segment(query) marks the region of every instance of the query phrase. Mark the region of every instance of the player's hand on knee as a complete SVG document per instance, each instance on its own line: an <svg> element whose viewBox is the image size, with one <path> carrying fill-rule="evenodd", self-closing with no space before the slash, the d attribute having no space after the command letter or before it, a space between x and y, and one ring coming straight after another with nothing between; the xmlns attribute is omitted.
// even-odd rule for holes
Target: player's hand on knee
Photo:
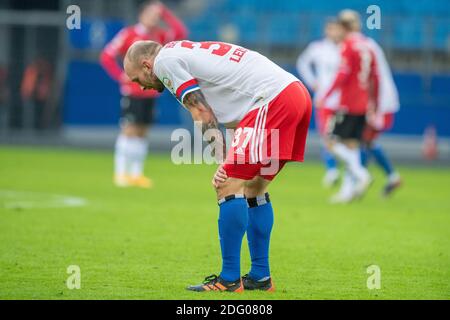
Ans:
<svg viewBox="0 0 450 320"><path fill-rule="evenodd" d="M215 188L217 188L221 185L220 184L225 182L228 178L227 174L222 165L217 170L213 178L212 183Z"/></svg>

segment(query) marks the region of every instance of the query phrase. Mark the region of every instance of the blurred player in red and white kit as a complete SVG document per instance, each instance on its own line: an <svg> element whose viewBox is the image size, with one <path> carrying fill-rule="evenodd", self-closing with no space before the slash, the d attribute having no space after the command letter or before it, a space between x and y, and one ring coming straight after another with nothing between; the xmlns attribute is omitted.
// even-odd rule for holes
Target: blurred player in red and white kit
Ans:
<svg viewBox="0 0 450 320"><path fill-rule="evenodd" d="M187 287L193 291L223 291L240 292L244 290L274 291L269 265L269 246L274 217L273 210L267 188L288 161L303 162L306 142L312 108L312 104L308 91L298 79L259 53L231 44L219 42L193 42L185 40L171 43L163 47L154 42L146 41L136 43L129 49L124 66L128 77L145 88L161 91L167 88L190 113L204 134L204 138L210 142L219 161L223 161L225 153L225 140L218 126L222 123L229 128L235 128L234 138L224 163L220 165L213 178L213 185L216 191L219 208L218 224L222 257L222 271L219 276L213 275L206 278L203 284ZM241 244L246 232L252 263L250 273L241 278L240 267Z"/></svg>
<svg viewBox="0 0 450 320"><path fill-rule="evenodd" d="M346 165L346 171L340 192L332 198L332 202L349 202L356 196L361 196L366 192L372 181L371 177L367 169L362 165L360 149L364 130L366 126L366 115L369 109L374 108L378 103L379 78L375 54L371 47L367 38L359 32L354 31L351 24L340 16L338 20L342 30L344 38L341 47L341 63L336 77L330 88L319 103L320 106L324 106L326 101L336 90L340 90L340 97L339 108L333 120L333 124L330 128L331 135L330 148Z"/></svg>
<svg viewBox="0 0 450 320"><path fill-rule="evenodd" d="M153 90L143 91L139 85L130 81L118 61L123 59L129 47L135 42L141 40L152 40L162 44L177 40L187 38L187 30L183 22L174 15L168 8L158 1L147 1L141 6L139 16L139 23L121 30L102 52L100 60L101 64L110 76L119 83L122 96L121 103L121 133L117 139L115 149L115 182L117 186L134 186L146 188L151 187L152 181L143 175L144 165L148 150L147 132L153 121L155 99L159 96L158 92ZM167 27L159 26L162 19Z"/></svg>
<svg viewBox="0 0 450 320"><path fill-rule="evenodd" d="M372 156L378 165L382 168L386 175L388 180L383 189L383 196L388 196L401 185L401 180L400 176L395 170L380 144L376 141L382 132L386 131L392 128L394 120L394 116L400 109L399 95L388 63L381 47L372 39L368 37L368 43L375 54L379 79L379 92L378 103L375 107L375 109L369 110L367 117L367 124L363 134L363 141L361 158L363 165L367 166L369 160ZM352 10L345 10L340 13L340 19L347 21L354 32L360 32L361 28L361 24L359 14Z"/></svg>
<svg viewBox="0 0 450 320"><path fill-rule="evenodd" d="M305 83L314 93L315 111L316 128L321 137L323 143L322 152L322 158L326 166L326 173L323 179L323 183L325 187L330 187L337 183L339 177L339 173L336 160L333 154L328 149L328 139L327 128L338 107L339 99L339 91L334 92L325 102L321 108L316 107L318 103L328 91L334 80L340 64L340 50L339 43L342 39L340 27L336 20L329 19L326 24L324 32L326 38L311 42L298 58L297 63L297 69Z"/></svg>

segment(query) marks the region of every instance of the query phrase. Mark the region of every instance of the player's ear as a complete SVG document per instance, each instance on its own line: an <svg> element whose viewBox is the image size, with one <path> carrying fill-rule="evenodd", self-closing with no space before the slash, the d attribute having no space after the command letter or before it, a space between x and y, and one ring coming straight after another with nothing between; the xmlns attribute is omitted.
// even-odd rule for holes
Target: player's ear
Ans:
<svg viewBox="0 0 450 320"><path fill-rule="evenodd" d="M145 69L150 70L152 69L151 63L147 60L144 59L142 62L142 65Z"/></svg>

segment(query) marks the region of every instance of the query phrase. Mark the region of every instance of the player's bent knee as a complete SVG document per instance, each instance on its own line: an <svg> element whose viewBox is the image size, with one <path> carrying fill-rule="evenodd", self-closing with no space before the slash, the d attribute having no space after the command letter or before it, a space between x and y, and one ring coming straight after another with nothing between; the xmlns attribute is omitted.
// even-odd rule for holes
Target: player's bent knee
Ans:
<svg viewBox="0 0 450 320"><path fill-rule="evenodd" d="M247 182L245 186L245 196L248 198L254 198L258 196L263 195L267 192L268 185L271 183L267 180L261 177L256 177L252 180Z"/></svg>
<svg viewBox="0 0 450 320"><path fill-rule="evenodd" d="M134 137L138 136L138 131L135 125L129 124L126 125L122 127L122 132L125 136L130 137Z"/></svg>
<svg viewBox="0 0 450 320"><path fill-rule="evenodd" d="M348 148L352 149L356 149L360 147L360 142L357 140L351 139L347 139L349 140L345 140L344 143Z"/></svg>
<svg viewBox="0 0 450 320"><path fill-rule="evenodd" d="M338 142L335 138L329 137L326 141L325 139L325 143L328 150L332 150L334 147Z"/></svg>
<svg viewBox="0 0 450 320"><path fill-rule="evenodd" d="M217 199L219 200L231 195L244 195L245 180L233 178L229 178L223 183L222 183L215 187L215 188L217 195Z"/></svg>
<svg viewBox="0 0 450 320"><path fill-rule="evenodd" d="M137 136L142 137L140 138L145 138L147 134L148 130L148 127L147 126L139 125L140 126L136 126L136 130Z"/></svg>
<svg viewBox="0 0 450 320"><path fill-rule="evenodd" d="M124 134L128 137L136 137L145 138L147 134L148 130L148 126L136 124L128 123L124 125L123 125L121 130L123 135Z"/></svg>

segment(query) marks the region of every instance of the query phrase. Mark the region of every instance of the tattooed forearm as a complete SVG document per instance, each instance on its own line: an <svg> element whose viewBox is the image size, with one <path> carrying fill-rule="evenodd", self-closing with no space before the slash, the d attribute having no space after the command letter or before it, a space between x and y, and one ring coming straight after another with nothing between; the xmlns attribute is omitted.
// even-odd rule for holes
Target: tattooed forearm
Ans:
<svg viewBox="0 0 450 320"><path fill-rule="evenodd" d="M193 117L194 121L198 121L202 123L201 129L203 134L210 129L219 129L219 125L217 120L211 108L207 102L203 94L199 89L186 95L184 99L184 104L191 113Z"/></svg>
<svg viewBox="0 0 450 320"><path fill-rule="evenodd" d="M209 107L210 108L201 90L196 90L186 95L183 102L188 109L195 107L197 107L198 108L200 104L208 108Z"/></svg>
<svg viewBox="0 0 450 320"><path fill-rule="evenodd" d="M217 123L215 121L211 121L209 122L201 122L201 126L202 132L203 134L209 130L211 129L215 129L219 130Z"/></svg>
<svg viewBox="0 0 450 320"><path fill-rule="evenodd" d="M225 154L226 149L225 140L223 135L219 128L219 124L216 117L201 91L197 90L188 94L187 94L183 101L186 108L191 112L193 119L200 128L202 132L204 138L211 144L213 143L218 144L219 147L214 150L216 150L215 155L218 160L222 161Z"/></svg>

